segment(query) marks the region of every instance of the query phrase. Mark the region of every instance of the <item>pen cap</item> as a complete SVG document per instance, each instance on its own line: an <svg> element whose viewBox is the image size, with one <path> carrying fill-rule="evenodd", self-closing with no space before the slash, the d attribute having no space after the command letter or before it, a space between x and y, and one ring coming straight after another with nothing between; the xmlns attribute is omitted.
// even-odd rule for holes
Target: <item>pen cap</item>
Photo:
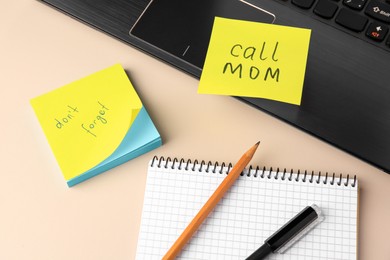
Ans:
<svg viewBox="0 0 390 260"><path fill-rule="evenodd" d="M316 225L323 220L323 215L322 217L321 211L317 205L313 204L312 206L308 206L305 208L292 219L288 222L265 241L271 248L273 252L282 253L286 251L291 245L297 241Z"/></svg>

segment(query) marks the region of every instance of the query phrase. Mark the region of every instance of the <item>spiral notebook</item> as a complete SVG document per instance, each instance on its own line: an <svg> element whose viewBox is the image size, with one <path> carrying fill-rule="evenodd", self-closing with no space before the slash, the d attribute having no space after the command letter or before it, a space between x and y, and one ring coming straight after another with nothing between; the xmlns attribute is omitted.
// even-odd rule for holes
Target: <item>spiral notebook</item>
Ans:
<svg viewBox="0 0 390 260"><path fill-rule="evenodd" d="M272 254L266 259L297 259L301 260L310 259L342 259L348 260L357 259L358 182L356 176L352 177L332 174L317 174L313 172L259 168L249 166L241 175L181 252L177 259L244 259L256 250L265 240L305 207L316 203L321 209L325 218L324 220L283 254ZM178 237L225 177L231 168L232 164L191 161L190 160L155 157L149 164L136 259L161 259Z"/></svg>

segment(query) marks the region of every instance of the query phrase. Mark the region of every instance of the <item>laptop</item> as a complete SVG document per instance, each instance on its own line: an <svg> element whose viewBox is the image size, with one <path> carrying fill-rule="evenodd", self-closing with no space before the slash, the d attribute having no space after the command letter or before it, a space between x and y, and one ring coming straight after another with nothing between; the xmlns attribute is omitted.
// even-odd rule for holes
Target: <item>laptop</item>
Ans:
<svg viewBox="0 0 390 260"><path fill-rule="evenodd" d="M215 16L307 28L312 31L301 105L299 106L257 98L237 97L241 101L270 114L353 155L390 174L390 0L185 0L94 0L39 0L85 23L143 51L195 77L200 77L213 21Z"/></svg>

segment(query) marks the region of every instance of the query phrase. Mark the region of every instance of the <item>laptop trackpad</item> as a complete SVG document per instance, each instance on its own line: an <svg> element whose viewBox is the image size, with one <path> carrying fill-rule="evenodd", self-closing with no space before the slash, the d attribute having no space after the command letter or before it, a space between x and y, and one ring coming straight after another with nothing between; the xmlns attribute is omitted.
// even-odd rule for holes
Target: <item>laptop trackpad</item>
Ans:
<svg viewBox="0 0 390 260"><path fill-rule="evenodd" d="M215 16L237 19L269 23L273 23L276 17L267 11L241 0L191 0L187 1L181 0L153 0L130 31L130 34L166 52L199 68L203 67L213 23Z"/></svg>

